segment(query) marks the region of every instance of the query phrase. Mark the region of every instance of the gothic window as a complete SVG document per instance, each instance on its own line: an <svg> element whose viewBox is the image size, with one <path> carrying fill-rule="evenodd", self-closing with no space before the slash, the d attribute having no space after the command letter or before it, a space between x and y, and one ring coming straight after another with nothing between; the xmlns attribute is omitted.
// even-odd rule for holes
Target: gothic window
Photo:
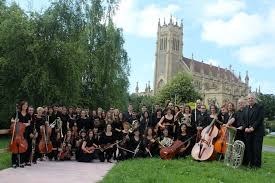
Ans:
<svg viewBox="0 0 275 183"><path fill-rule="evenodd" d="M160 50L164 49L163 48L163 39L161 37L160 44Z"/></svg>

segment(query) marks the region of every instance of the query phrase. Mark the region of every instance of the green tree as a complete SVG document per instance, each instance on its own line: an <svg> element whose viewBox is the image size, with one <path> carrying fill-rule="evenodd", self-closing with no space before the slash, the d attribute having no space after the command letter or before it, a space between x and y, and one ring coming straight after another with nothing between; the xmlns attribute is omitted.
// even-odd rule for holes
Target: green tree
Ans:
<svg viewBox="0 0 275 183"><path fill-rule="evenodd" d="M192 83L192 76L185 73L179 73L174 77L156 93L156 102L158 103L165 104L167 100L174 101L172 102L176 101L177 105L179 103L185 103L189 102L194 101L199 98L200 98L199 94L195 89Z"/></svg>
<svg viewBox="0 0 275 183"><path fill-rule="evenodd" d="M267 120L274 120L275 114L275 96L272 94L260 94L258 95L259 103L263 105L265 110L265 117L269 119Z"/></svg>
<svg viewBox="0 0 275 183"><path fill-rule="evenodd" d="M129 103L132 104L133 107L136 112L141 112L141 109L144 104L146 106L148 111L151 112L152 112L152 111L154 107L154 102L155 98L152 96L140 96L136 94L131 94L129 97Z"/></svg>

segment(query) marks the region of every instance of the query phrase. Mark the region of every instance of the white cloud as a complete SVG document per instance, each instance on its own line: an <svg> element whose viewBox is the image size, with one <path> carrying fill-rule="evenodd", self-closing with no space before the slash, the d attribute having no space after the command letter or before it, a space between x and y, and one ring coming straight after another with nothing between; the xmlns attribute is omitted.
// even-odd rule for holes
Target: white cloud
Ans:
<svg viewBox="0 0 275 183"><path fill-rule="evenodd" d="M169 5L165 7L161 7L156 4L151 4L139 9L137 7L137 1L133 0L122 0L119 5L119 8L114 18L114 21L118 27L122 27L125 32L130 34L134 34L141 37L148 37L146 38L156 37L157 27L158 22L159 18L166 18L166 20L170 20L170 15L173 15L180 10L179 6L175 4L169 4Z"/></svg>
<svg viewBox="0 0 275 183"><path fill-rule="evenodd" d="M202 31L202 39L213 42L219 45L220 46L233 46L245 44L250 43L260 37L263 32L264 32L263 19L258 15L249 15L245 13L241 12L233 16L231 19L227 20L220 19L216 20L212 20L204 22L202 26L203 30Z"/></svg>
<svg viewBox="0 0 275 183"><path fill-rule="evenodd" d="M225 0L218 0L217 2L206 5L205 9L204 10L204 15L210 17L231 16L229 15L231 15L245 8L246 5L244 1L238 0L229 0L231 1Z"/></svg>
<svg viewBox="0 0 275 183"><path fill-rule="evenodd" d="M257 45L249 46L240 47L238 55L240 60L244 63L250 65L269 68L270 67L275 67L275 61L274 63L275 53L275 44L264 44L266 43Z"/></svg>
<svg viewBox="0 0 275 183"><path fill-rule="evenodd" d="M221 63L217 60L213 59L209 59L205 61L205 63L210 64L214 66L219 66L220 64Z"/></svg>

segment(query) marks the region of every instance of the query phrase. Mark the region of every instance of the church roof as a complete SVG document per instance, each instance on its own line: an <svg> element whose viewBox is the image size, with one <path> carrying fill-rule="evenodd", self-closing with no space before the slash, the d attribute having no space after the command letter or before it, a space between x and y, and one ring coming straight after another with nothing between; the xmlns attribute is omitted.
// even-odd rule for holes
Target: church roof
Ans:
<svg viewBox="0 0 275 183"><path fill-rule="evenodd" d="M200 73L202 68L205 75L207 75L217 77L219 73L220 77L220 78L225 79L227 78L228 79L232 78L234 82L240 82L240 80L236 77L234 73L227 69L222 68L214 66L210 64L208 64L184 57L183 56L183 61L188 67L191 71L191 64L193 61L193 72Z"/></svg>

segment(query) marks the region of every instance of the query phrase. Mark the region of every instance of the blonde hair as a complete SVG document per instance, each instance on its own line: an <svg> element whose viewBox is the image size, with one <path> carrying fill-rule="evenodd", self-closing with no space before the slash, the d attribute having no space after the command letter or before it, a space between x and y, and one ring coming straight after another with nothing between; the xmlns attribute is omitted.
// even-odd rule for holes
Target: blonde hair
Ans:
<svg viewBox="0 0 275 183"><path fill-rule="evenodd" d="M44 108L43 107L39 107L36 109L38 113L38 111L39 111L43 112L44 110Z"/></svg>

